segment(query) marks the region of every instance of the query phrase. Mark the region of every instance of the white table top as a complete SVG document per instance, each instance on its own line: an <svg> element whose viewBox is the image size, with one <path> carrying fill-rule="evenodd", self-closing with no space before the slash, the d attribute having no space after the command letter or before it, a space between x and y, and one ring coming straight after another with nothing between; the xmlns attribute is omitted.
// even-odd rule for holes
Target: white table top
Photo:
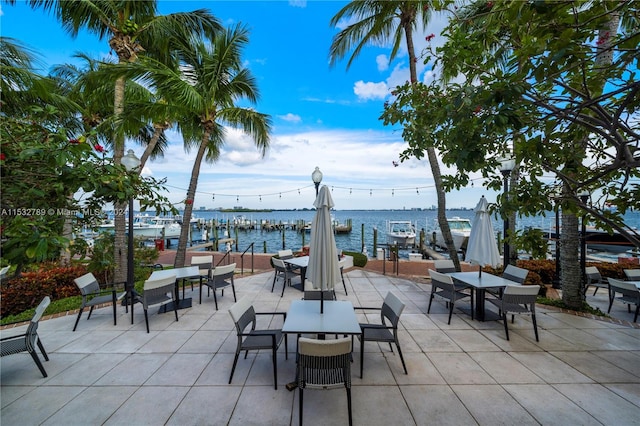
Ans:
<svg viewBox="0 0 640 426"><path fill-rule="evenodd" d="M287 259L283 259L284 262L287 263L300 267L308 267L309 260L309 256L303 256L299 257L295 257Z"/></svg>
<svg viewBox="0 0 640 426"><path fill-rule="evenodd" d="M509 285L519 285L519 283L494 275L487 273L483 273L479 276L478 271L472 272L455 272L445 274L450 276L454 279L476 288L482 289L487 288L496 288L505 287Z"/></svg>
<svg viewBox="0 0 640 426"><path fill-rule="evenodd" d="M348 301L324 301L324 313L320 314L320 301L314 300L294 300L292 302L282 329L283 333L308 334L360 334L361 330L352 303Z"/></svg>
<svg viewBox="0 0 640 426"><path fill-rule="evenodd" d="M200 276L200 272L198 266L192 266L188 267L159 270L153 271L148 280L156 280L166 278L172 275L175 275L177 279L196 277Z"/></svg>

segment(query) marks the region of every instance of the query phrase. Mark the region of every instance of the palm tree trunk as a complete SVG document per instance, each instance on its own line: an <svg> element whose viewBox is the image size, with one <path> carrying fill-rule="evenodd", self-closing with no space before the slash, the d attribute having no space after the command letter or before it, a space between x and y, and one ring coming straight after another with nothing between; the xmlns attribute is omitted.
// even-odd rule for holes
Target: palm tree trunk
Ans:
<svg viewBox="0 0 640 426"><path fill-rule="evenodd" d="M118 283L126 281L127 271L125 265L127 265L127 256L125 240L125 233L126 221L125 216L126 202L115 202L114 207L114 282ZM122 115L124 108L125 78L117 78L114 90L114 114L116 118ZM114 164L119 165L124 154L124 136L118 131L114 136L114 155L113 153Z"/></svg>
<svg viewBox="0 0 640 426"><path fill-rule="evenodd" d="M152 137L149 141L140 159L141 163L139 170L139 173L141 173L148 159L155 148L160 137L164 131L169 127L168 125L154 124L154 133Z"/></svg>
<svg viewBox="0 0 640 426"><path fill-rule="evenodd" d="M454 263L457 271L461 270L460 263L446 215L446 194L443 188L443 182L438 160L434 147L427 147L427 157L429 161L436 189L438 208L438 221L442 236L446 244L450 258ZM412 83L417 83L417 76L415 48L413 42L412 23L415 19L415 14L412 19L406 21L403 25L409 56L410 66L410 77Z"/></svg>
<svg viewBox="0 0 640 426"><path fill-rule="evenodd" d="M186 249L189 230L193 207L193 202L195 195L201 164L207 148L207 142L209 138L209 132L206 130L196 156L193 167L190 181L187 193L187 198L185 202L185 207L183 216L183 220L174 265L175 268L184 267L186 256Z"/></svg>
<svg viewBox="0 0 640 426"><path fill-rule="evenodd" d="M568 308L581 308L584 295L582 288L583 284L582 280L584 272L580 269L579 254L579 245L578 218L575 212L568 212L562 215L561 258L562 300ZM609 19L599 31L599 37L597 45L596 69L602 66L610 65L612 60L612 42L617 34L620 18L619 13L611 13ZM575 149L579 152L585 152L585 141L581 140L576 143ZM575 196L575 194L564 194L568 196Z"/></svg>

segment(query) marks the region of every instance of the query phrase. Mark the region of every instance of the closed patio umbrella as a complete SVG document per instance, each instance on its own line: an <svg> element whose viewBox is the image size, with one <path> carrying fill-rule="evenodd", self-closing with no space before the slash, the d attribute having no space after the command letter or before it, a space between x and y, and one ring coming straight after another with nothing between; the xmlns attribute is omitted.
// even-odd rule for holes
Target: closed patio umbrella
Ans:
<svg viewBox="0 0 640 426"><path fill-rule="evenodd" d="M321 313L323 313L324 291L333 289L337 283L341 282L340 270L337 250L334 236L331 224L330 210L334 205L330 192L326 186L322 186L314 203L316 211L311 227L309 261L306 275L306 279L309 280L313 288L321 290Z"/></svg>
<svg viewBox="0 0 640 426"><path fill-rule="evenodd" d="M475 216L472 222L472 226L468 242L465 260L477 262L481 267L487 265L495 267L502 263L502 261L497 244L491 219L488 209L488 203L483 195L475 209Z"/></svg>

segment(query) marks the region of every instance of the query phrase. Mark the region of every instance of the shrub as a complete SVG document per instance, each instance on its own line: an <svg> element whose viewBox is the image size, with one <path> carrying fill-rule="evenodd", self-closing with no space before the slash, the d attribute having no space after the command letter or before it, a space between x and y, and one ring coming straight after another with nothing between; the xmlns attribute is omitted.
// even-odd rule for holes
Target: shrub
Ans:
<svg viewBox="0 0 640 426"><path fill-rule="evenodd" d="M33 272L23 272L21 276L3 282L0 288L2 296L2 303L0 313L0 317L18 314L38 305L44 296L50 296L53 301L81 294L72 280L88 272L84 265L77 265L60 267L56 264L40 264L40 270Z"/></svg>
<svg viewBox="0 0 640 426"><path fill-rule="evenodd" d="M353 257L353 260L354 266L359 267L365 267L368 261L367 256L361 253L357 252L343 251L343 255L348 255Z"/></svg>

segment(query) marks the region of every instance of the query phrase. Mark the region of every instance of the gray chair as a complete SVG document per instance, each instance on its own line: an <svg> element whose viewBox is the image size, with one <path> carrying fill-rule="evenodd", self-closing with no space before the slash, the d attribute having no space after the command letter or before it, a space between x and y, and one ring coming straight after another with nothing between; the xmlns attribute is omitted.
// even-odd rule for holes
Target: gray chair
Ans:
<svg viewBox="0 0 640 426"><path fill-rule="evenodd" d="M635 303L636 307L633 322L637 321L638 316L640 309L640 290L634 283L610 278L608 279L609 289L609 305L607 313L610 313L612 305L614 300L617 300L628 305L628 312L631 312L631 305ZM616 298L616 293L620 293L620 297Z"/></svg>
<svg viewBox="0 0 640 426"><path fill-rule="evenodd" d="M2 357L9 355L25 352L29 353L45 379L47 374L40 360L36 351L36 346L39 348L45 360L49 360L48 356L41 341L37 332L39 322L44 312L50 303L50 298L46 295L35 310L35 312L25 333L20 335L4 337L0 340L0 351Z"/></svg>
<svg viewBox="0 0 640 426"><path fill-rule="evenodd" d="M432 302L436 297L445 301L449 311L448 324L450 324L453 310L457 301L461 299L469 297L470 299L471 316L474 320L473 296L473 292L467 293L457 289L451 276L433 270L429 270L432 288L428 306L427 314L429 314Z"/></svg>
<svg viewBox="0 0 640 426"><path fill-rule="evenodd" d="M302 337L298 339L299 347L297 360L296 379L299 392L299 424L303 425L303 397L305 388L329 389L345 387L347 395L349 425L352 425L351 377L351 362L352 342L350 337L331 340L317 340Z"/></svg>
<svg viewBox="0 0 640 426"><path fill-rule="evenodd" d="M176 321L178 321L178 315L177 311L178 307L178 303L176 283L176 276L175 274L165 278L154 280L147 280L144 284L142 296L136 296L142 299L141 300L143 305L147 334L149 331L148 310L150 306L157 305L166 305L172 302Z"/></svg>
<svg viewBox="0 0 640 426"><path fill-rule="evenodd" d="M216 310L218 310L218 304L216 290L221 290L223 297L224 295L224 289L230 286L233 292L234 302L237 302L234 282L234 278L236 263L232 263L227 265L218 266L210 270L209 277L206 281L201 281L200 286L200 305L202 302L202 287L207 286L207 296L209 296L210 289L213 293Z"/></svg>
<svg viewBox="0 0 640 426"><path fill-rule="evenodd" d="M213 267L214 259L213 255L206 255L204 256L193 256L191 259L191 266L198 266L199 270L199 277L187 279L191 284L192 292L194 287L193 288L194 281L197 281L200 285L204 280L208 280L210 272ZM185 299L185 285L186 283L183 279L182 292L182 299Z"/></svg>
<svg viewBox="0 0 640 426"><path fill-rule="evenodd" d="M486 299L498 308L503 320L507 341L509 337L507 315L512 314L512 324L514 321L515 314L531 315L536 341L539 341L537 327L535 312L535 302L540 289L539 285L509 285L504 288L501 299Z"/></svg>
<svg viewBox="0 0 640 426"><path fill-rule="evenodd" d="M257 315L264 315L275 316L282 315L286 320L286 312L272 312L268 313L256 312L249 299L245 296L229 308L229 313L235 324L237 335L237 345L231 373L229 379L229 384L231 384L234 373L240 353L245 350L245 360L249 351L262 350L268 349L272 351L272 355L274 378L274 386L277 390L277 362L276 353L284 337L285 345L285 358L288 359L288 348L287 335L283 333L281 329L256 329Z"/></svg>
<svg viewBox="0 0 640 426"><path fill-rule="evenodd" d="M102 304L112 303L114 324L115 326L117 322L117 316L116 307L117 301L126 295L124 291L119 294L118 295L115 287L102 289L94 275L91 272L73 280L79 289L82 296L82 302L72 331L76 331L81 315L86 307L91 307L87 319L89 319L95 307Z"/></svg>
<svg viewBox="0 0 640 426"><path fill-rule="evenodd" d="M310 281L306 280L304 287L303 298L305 300L321 300L322 295L325 301L330 300L337 300L335 289L322 291L318 289L313 288L313 284Z"/></svg>
<svg viewBox="0 0 640 426"><path fill-rule="evenodd" d="M447 273L456 272L456 269L453 261L449 259L442 259L440 260L435 260L434 262L434 266L436 271L442 273Z"/></svg>
<svg viewBox="0 0 640 426"><path fill-rule="evenodd" d="M590 267L585 267L586 283L584 289L585 297L589 287L593 286L595 288L593 296L595 296L599 288L603 288L608 290L609 286L608 285L607 279L602 277L597 267L593 266L588 266Z"/></svg>
<svg viewBox="0 0 640 426"><path fill-rule="evenodd" d="M283 278L283 286L281 296L282 297L285 289L287 285L291 285L291 279L299 275L287 266L283 260L274 257L272 259L274 266L275 271L272 286L271 292L273 292L276 282L278 278Z"/></svg>
<svg viewBox="0 0 640 426"><path fill-rule="evenodd" d="M405 305L394 293L388 291L381 308L369 307L355 307L354 309L363 311L372 310L380 311L381 323L360 323L361 330L360 341L360 377L363 378L364 348L365 341L376 342L387 342L393 353L393 348L391 344L395 343L405 374L408 374L406 366L399 343L398 334L398 322Z"/></svg>
<svg viewBox="0 0 640 426"><path fill-rule="evenodd" d="M627 281L640 281L640 269L626 269L622 270L624 271L626 278Z"/></svg>
<svg viewBox="0 0 640 426"><path fill-rule="evenodd" d="M504 270L502 276L504 278L522 285L525 283L527 276L529 272L527 269L517 267L509 264Z"/></svg>
<svg viewBox="0 0 640 426"><path fill-rule="evenodd" d="M508 264L504 270L502 276L502 278L509 280L515 283L520 285L524 285L529 271L526 269L514 266L515 265ZM501 298L504 290L503 288L495 289L488 288L490 289L486 289L486 293L493 295L497 298Z"/></svg>

